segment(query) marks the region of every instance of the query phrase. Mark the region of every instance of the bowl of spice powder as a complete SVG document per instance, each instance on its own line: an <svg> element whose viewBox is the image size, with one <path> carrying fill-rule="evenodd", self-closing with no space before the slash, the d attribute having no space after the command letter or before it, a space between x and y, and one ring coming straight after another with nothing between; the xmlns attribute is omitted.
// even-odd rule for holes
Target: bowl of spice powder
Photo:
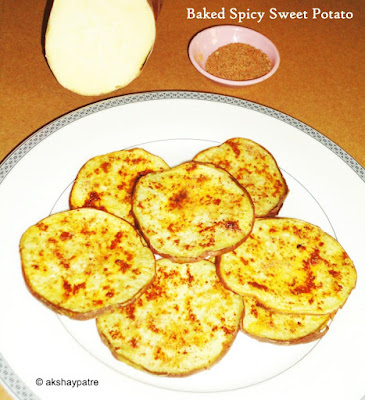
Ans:
<svg viewBox="0 0 365 400"><path fill-rule="evenodd" d="M205 29L197 33L189 43L188 53L192 64L204 76L214 81L223 85L237 87L247 86L261 82L269 78L274 74L279 66L280 60L280 56L276 46L267 37L256 31L248 28L234 25L220 25Z"/></svg>

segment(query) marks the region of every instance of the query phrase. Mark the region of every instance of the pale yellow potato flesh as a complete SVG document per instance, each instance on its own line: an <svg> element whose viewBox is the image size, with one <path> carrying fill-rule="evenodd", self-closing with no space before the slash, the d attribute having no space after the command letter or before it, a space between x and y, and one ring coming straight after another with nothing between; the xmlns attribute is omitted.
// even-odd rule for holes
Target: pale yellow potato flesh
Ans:
<svg viewBox="0 0 365 400"><path fill-rule="evenodd" d="M254 297L245 297L244 302L245 310L244 317L242 321L242 331L247 334L261 341L266 341L281 344L298 344L316 340L323 336L327 332L328 328L327 324L331 320L331 315L316 315L294 314L287 314L279 313L268 310L261 306L259 302Z"/></svg>
<svg viewBox="0 0 365 400"><path fill-rule="evenodd" d="M80 169L72 189L70 197L70 208L91 207L106 211L121 218L125 219L134 225L134 219L131 211L132 207L132 194L135 183L139 177L150 172L167 170L169 167L161 158L146 151L137 147L136 149L118 151L94 157L90 160Z"/></svg>
<svg viewBox="0 0 365 400"><path fill-rule="evenodd" d="M354 265L348 255L337 241L318 227L303 221L289 218L264 218L255 220L255 225L248 239L241 245L233 251L223 255L216 260L217 271L226 286L240 295L256 297L265 307L274 311L286 313L322 315L331 313L344 305L349 295L355 286L357 277Z"/></svg>
<svg viewBox="0 0 365 400"><path fill-rule="evenodd" d="M255 215L259 217L276 215L279 211L288 193L288 188L285 180L274 158L271 153L260 145L248 139L242 138L233 138L228 140L219 146L209 148L197 154L193 159L197 161L211 163L226 170L234 176L238 181L249 193L253 201L255 208Z"/></svg>
<svg viewBox="0 0 365 400"><path fill-rule="evenodd" d="M20 249L23 272L26 283L32 294L55 311L76 319L85 319L92 318L108 309L128 303L145 290L155 275L155 260L151 251L142 243L141 238L133 226L124 220L102 211L89 208L83 208L51 215L28 229L21 238Z"/></svg>
<svg viewBox="0 0 365 400"><path fill-rule="evenodd" d="M154 14L147 0L54 0L47 27L45 39L45 51L48 64L59 83L66 88L81 95L98 95L111 92L127 85L138 76L154 44L156 32Z"/></svg>
<svg viewBox="0 0 365 400"><path fill-rule="evenodd" d="M188 375L210 367L226 353L238 332L243 310L243 303L241 297L226 289L216 274L214 265L208 261L186 264L178 264L166 259L159 259L156 266L156 277L152 284L138 300L124 308L97 318L97 328L103 340L116 358L140 369L156 374L175 376Z"/></svg>
<svg viewBox="0 0 365 400"><path fill-rule="evenodd" d="M132 204L133 212L142 233L146 240L154 251L164 257L170 258L177 262L190 262L221 254L234 248L244 241L250 232L254 221L254 210L251 199L246 190L228 173L222 169L209 164L195 162L191 161L162 172L151 173L140 178L135 187Z"/></svg>

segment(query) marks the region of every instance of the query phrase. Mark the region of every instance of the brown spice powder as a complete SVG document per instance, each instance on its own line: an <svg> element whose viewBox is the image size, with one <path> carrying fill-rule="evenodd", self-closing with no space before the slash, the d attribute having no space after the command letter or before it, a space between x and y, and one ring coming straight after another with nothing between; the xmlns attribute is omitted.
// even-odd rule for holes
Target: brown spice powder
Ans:
<svg viewBox="0 0 365 400"><path fill-rule="evenodd" d="M205 68L207 72L215 76L225 79L239 81L249 80L261 77L269 72L272 68L271 62L268 56L262 51L250 45L243 43L231 43L219 48L209 56L206 62Z"/></svg>

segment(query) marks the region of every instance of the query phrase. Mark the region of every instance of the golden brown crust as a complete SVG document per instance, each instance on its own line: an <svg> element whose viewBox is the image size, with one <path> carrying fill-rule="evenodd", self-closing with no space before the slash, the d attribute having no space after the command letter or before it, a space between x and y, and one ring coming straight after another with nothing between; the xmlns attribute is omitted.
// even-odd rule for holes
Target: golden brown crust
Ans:
<svg viewBox="0 0 365 400"><path fill-rule="evenodd" d="M336 313L315 316L311 315L285 313L278 313L267 309L256 298L244 296L245 315L242 319L240 325L242 331L255 339L272 343L288 345L293 344L305 343L316 340L323 336L328 331L328 325Z"/></svg>
<svg viewBox="0 0 365 400"><path fill-rule="evenodd" d="M23 276L28 289L35 297L54 311L72 318L83 320L92 318L129 303L140 296L149 286L155 275L155 259L151 251L143 243L135 228L126 221L105 212L93 209L83 208L54 214L40 221L25 232L20 240L20 248Z"/></svg>
<svg viewBox="0 0 365 400"><path fill-rule="evenodd" d="M106 313L115 311L136 301L149 287L153 283L154 277L133 297L129 300L123 303L119 303L102 308L83 313L70 310L52 303L34 291L27 277L24 273L24 268L22 268L22 273L27 287L30 292L35 298L41 302L47 307L58 314L60 314L69 317L69 318L82 321L96 318Z"/></svg>
<svg viewBox="0 0 365 400"><path fill-rule="evenodd" d="M279 168L276 160L272 154L265 148L259 144L251 140L239 137L235 137L228 140L221 145L203 150L196 155L193 160L210 163L220 167L226 170L236 178L241 185L247 189L253 199L255 206L256 217L272 216L276 216L280 210L289 192L286 181Z"/></svg>
<svg viewBox="0 0 365 400"><path fill-rule="evenodd" d="M127 364L137 369L154 375L170 377L185 377L190 376L203 371L210 369L222 360L227 353L231 347L236 337L240 330L240 327L238 327L232 337L232 340L224 346L224 348L220 354L208 367L200 368L195 369L185 373L176 374L172 373L161 373L150 370L140 365L135 363L128 358L116 353L111 343L103 332L98 331L100 337L102 341L110 350L114 358ZM244 313L244 307L243 309L242 316Z"/></svg>
<svg viewBox="0 0 365 400"><path fill-rule="evenodd" d="M279 345L290 345L303 344L318 340L319 339L323 337L327 332L329 328L327 325L323 325L322 327L318 329L318 331L312 333L304 337L293 340L288 341L282 340L275 340L264 337L259 336L257 335L253 335L249 333L242 328L241 327L242 332L251 337L261 342L264 342Z"/></svg>
<svg viewBox="0 0 365 400"><path fill-rule="evenodd" d="M237 249L216 259L217 274L229 289L241 295L256 297L266 308L279 313L288 313L318 315L328 314L342 307L356 284L356 271L352 262L341 246L336 240L316 226L302 221L290 218L261 218L256 220L254 228L249 238Z"/></svg>
<svg viewBox="0 0 365 400"><path fill-rule="evenodd" d="M289 190L287 190L285 194L282 195L278 202L277 206L270 210L264 217L276 217L280 211L289 192Z"/></svg>
<svg viewBox="0 0 365 400"><path fill-rule="evenodd" d="M242 298L225 289L216 275L214 265L208 261L189 264L175 264L165 258L157 262L156 280L146 292L131 306L98 318L97 327L102 340L108 346L115 358L141 370L158 375L171 376L186 376L211 367L225 355L236 337L244 311Z"/></svg>
<svg viewBox="0 0 365 400"><path fill-rule="evenodd" d="M132 210L138 230L155 253L179 263L199 261L209 256L217 256L232 250L244 242L252 230L254 222L254 206L251 198L246 189L242 187L236 179L223 169L208 163L189 161L162 173L151 173L146 177L141 177L136 183L132 197ZM225 189L224 185L216 185L215 180L225 180L225 184L232 189L232 193ZM197 178L193 175L197 170L202 171ZM209 187L204 181L212 181ZM171 176L171 188L170 181L165 176ZM198 179L191 183L190 179ZM205 202L205 207L200 206ZM240 202L235 207L235 202ZM221 234L216 234L219 229ZM204 220L203 222L194 222Z"/></svg>
<svg viewBox="0 0 365 400"><path fill-rule="evenodd" d="M81 168L78 173L72 188L69 199L70 210L82 207L89 207L105 211L124 219L133 224L134 221L131 209L132 205L131 202L132 194L136 181L142 176L148 173L158 171L168 170L169 166L159 157L141 148L135 148L133 149L117 151L94 157L86 162Z"/></svg>
<svg viewBox="0 0 365 400"><path fill-rule="evenodd" d="M203 253L198 257L176 257L169 254L165 254L154 249L149 240L147 236L145 236L143 232L139 227L137 222L137 228L139 232L153 253L177 263L188 263L197 262L208 258L209 257L217 257L226 253L232 251L242 244L249 236L251 231L247 235L240 241L234 245L230 247L216 251L207 251ZM253 223L251 229L253 228Z"/></svg>

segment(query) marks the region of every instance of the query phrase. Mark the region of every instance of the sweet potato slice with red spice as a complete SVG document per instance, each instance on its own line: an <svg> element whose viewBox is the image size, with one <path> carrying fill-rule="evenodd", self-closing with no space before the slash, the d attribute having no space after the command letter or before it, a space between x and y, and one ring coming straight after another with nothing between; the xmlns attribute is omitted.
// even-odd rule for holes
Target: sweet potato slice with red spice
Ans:
<svg viewBox="0 0 365 400"><path fill-rule="evenodd" d="M80 170L74 183L70 197L70 204L71 208L90 207L106 211L112 214L122 218L133 224L134 220L131 211L131 197L136 180L143 175L153 171L162 171L170 168L161 158L137 147L136 149L118 151L94 157L85 164Z"/></svg>
<svg viewBox="0 0 365 400"><path fill-rule="evenodd" d="M194 158L195 161L206 162L211 163L226 170L237 179L240 184L248 191L253 201L255 208L255 213L256 217L273 216L277 215L288 193L288 188L285 180L274 158L271 153L260 145L248 139L240 138L233 138L228 140L220 146L208 148L197 154Z"/></svg>
<svg viewBox="0 0 365 400"><path fill-rule="evenodd" d="M140 178L137 183L133 195L133 212L143 236L155 252L176 262L194 262L205 258L211 255L218 255L233 249L243 242L251 231L254 220L254 211L251 199L246 190L226 171L209 164L191 161L162 172L151 173Z"/></svg>
<svg viewBox="0 0 365 400"><path fill-rule="evenodd" d="M97 327L103 341L108 346L115 357L137 368L156 374L172 376L184 376L206 369L222 358L229 348L239 330L239 326L243 311L243 303L241 297L226 289L217 277L214 264L206 260L189 264L176 264L167 259L159 259L156 268L156 277L152 284L140 298L133 303L117 311L103 315L97 319Z"/></svg>
<svg viewBox="0 0 365 400"><path fill-rule="evenodd" d="M147 288L155 274L155 260L151 251L142 243L141 238L133 226L124 220L105 212L89 208L82 208L68 211L49 216L27 230L21 238L20 249L24 278L27 285L33 295L55 311L76 319L89 319L121 305L129 303Z"/></svg>
<svg viewBox="0 0 365 400"><path fill-rule="evenodd" d="M264 307L253 297L245 297L244 300L245 311L241 326L242 331L252 337L260 341L286 345L299 344L317 340L323 336L328 330L328 324L332 317L331 314L318 315L296 314L287 314L275 312L268 310Z"/></svg>
<svg viewBox="0 0 365 400"><path fill-rule="evenodd" d="M300 220L287 218L256 218L254 227L248 239L241 245L233 251L216 258L217 271L222 280L228 288L243 296L255 296L265 308L275 311L285 313L322 315L331 313L343 306L356 283L356 271L353 263L345 251L337 241L318 227Z"/></svg>

